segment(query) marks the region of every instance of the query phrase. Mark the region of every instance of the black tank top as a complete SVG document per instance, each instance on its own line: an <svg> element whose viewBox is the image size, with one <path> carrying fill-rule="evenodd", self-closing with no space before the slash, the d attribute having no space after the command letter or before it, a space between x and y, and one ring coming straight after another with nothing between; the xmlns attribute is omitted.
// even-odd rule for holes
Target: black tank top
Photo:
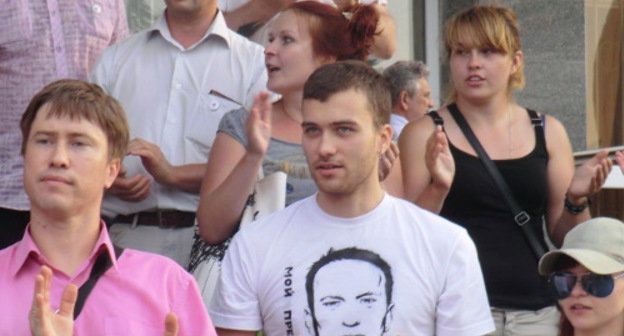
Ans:
<svg viewBox="0 0 624 336"><path fill-rule="evenodd" d="M492 307L535 310L554 304L545 279L537 273L537 261L521 230L513 220L512 213L495 183L479 158L457 148L450 142L450 149L455 162L456 172L448 195L441 210L440 215L466 228L477 248L490 303ZM529 109L529 114L534 121L535 139L535 147L529 154L521 158L508 160L493 160L505 179L520 206L534 218L542 218L546 211L548 195L547 174L548 155L545 142L543 119ZM543 244L543 233L540 222L534 220L533 229ZM442 121L437 113L432 112L430 116L436 121Z"/></svg>

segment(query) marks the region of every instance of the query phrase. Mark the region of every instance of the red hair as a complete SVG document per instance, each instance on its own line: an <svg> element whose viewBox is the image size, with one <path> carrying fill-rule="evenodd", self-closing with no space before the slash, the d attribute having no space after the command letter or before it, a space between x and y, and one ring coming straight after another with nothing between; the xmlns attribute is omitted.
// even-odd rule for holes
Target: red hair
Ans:
<svg viewBox="0 0 624 336"><path fill-rule="evenodd" d="M285 10L293 10L295 14L308 20L312 42L313 51L316 56L321 57L335 58L339 61L348 59L365 60L373 43L379 19L379 15L373 6L354 4L338 8L315 1L300 1L292 4Z"/></svg>

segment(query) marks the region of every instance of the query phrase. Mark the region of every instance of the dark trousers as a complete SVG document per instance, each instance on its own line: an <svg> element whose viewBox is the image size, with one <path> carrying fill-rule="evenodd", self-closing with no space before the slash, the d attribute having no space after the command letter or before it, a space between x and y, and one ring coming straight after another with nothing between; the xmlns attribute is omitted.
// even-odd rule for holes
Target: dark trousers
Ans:
<svg viewBox="0 0 624 336"><path fill-rule="evenodd" d="M26 227L29 221L30 217L29 211L21 211L4 208L0 208L0 249L7 247L22 239Z"/></svg>

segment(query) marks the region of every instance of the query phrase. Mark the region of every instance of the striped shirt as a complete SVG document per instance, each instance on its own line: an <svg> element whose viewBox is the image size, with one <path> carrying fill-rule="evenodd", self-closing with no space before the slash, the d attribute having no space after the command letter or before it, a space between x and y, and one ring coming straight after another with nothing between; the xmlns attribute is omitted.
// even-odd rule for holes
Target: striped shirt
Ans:
<svg viewBox="0 0 624 336"><path fill-rule="evenodd" d="M9 208L19 210L29 210L29 203L23 189L22 175L23 167L22 158L20 154L21 136L19 129L19 120L32 96L47 84L57 79L65 78L86 79L91 66L104 49L115 42L127 37L128 31L123 0L9 0L1 2L0 11L0 208Z"/></svg>

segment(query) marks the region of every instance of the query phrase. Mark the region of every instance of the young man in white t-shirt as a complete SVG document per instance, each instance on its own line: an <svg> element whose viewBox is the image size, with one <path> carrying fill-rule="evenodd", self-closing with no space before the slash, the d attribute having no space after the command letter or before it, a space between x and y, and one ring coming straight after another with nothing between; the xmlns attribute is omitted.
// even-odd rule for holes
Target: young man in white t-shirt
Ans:
<svg viewBox="0 0 624 336"><path fill-rule="evenodd" d="M388 85L381 75L364 63L348 61L323 66L313 73L304 88L303 117L303 149L319 192L280 211L242 228L232 241L222 265L222 275L209 311L220 335L253 335L260 329L267 335L439 335L467 336L482 335L494 330L475 247L464 229L410 203L386 194L378 178L378 158L390 145L392 133L388 120L391 107ZM256 104L255 115L270 123L268 104Z"/></svg>

